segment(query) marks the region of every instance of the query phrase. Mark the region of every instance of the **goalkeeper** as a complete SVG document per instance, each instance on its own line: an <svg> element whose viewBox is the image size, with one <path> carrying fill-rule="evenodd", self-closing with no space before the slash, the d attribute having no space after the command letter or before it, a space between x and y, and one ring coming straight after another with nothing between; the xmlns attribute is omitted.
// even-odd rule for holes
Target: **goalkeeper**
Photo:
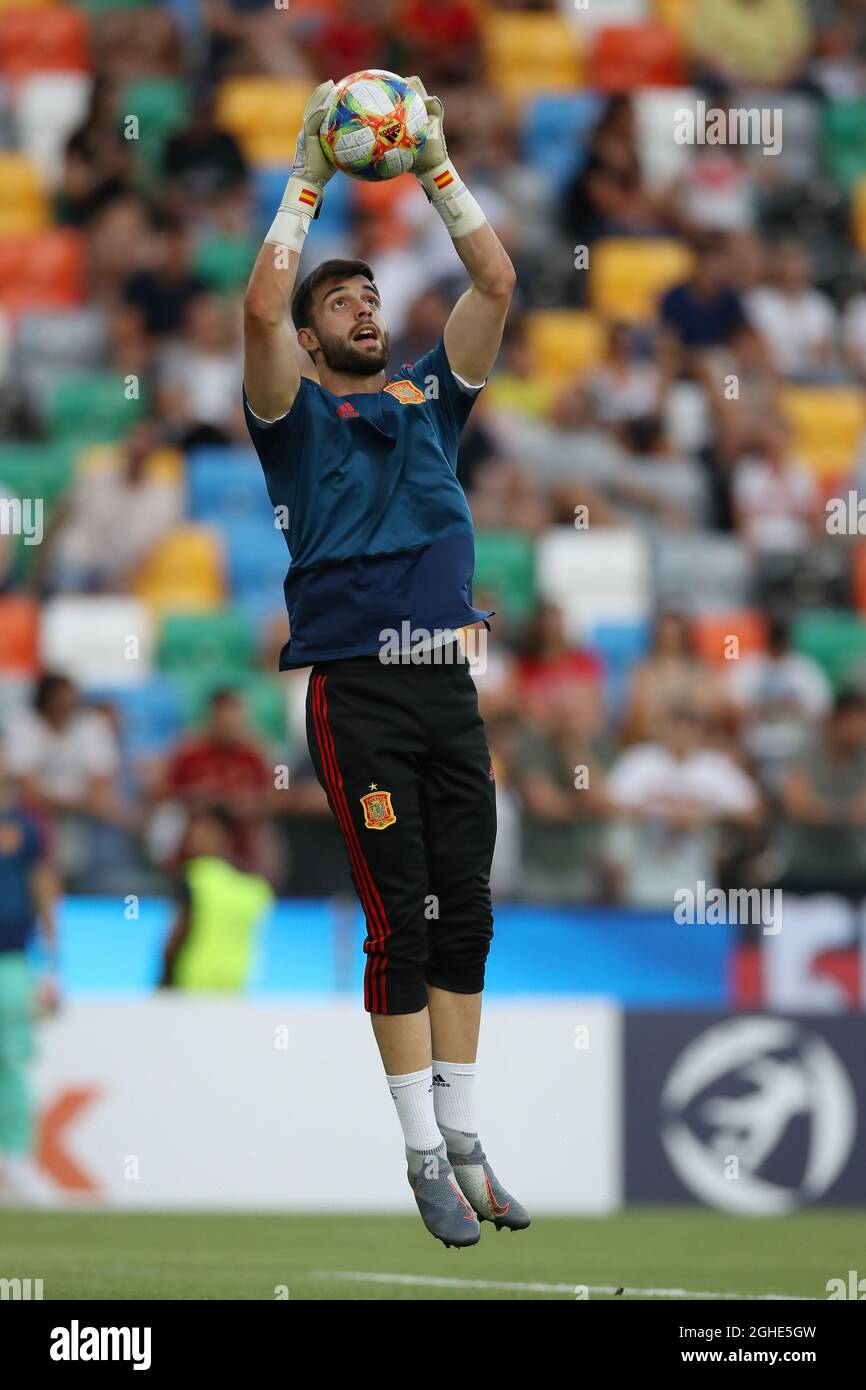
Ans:
<svg viewBox="0 0 866 1390"><path fill-rule="evenodd" d="M495 784L476 692L455 631L490 617L473 606L474 537L470 511L455 472L459 437L498 352L516 277L509 258L448 157L442 129L442 103L412 77L429 113L428 138L414 169L469 275L470 286L455 306L441 340L422 359L388 378L389 336L372 270L364 261L328 260L296 287L299 257L333 171L317 138L334 83L323 83L310 98L284 198L253 269L245 299L244 410L278 518L284 519L291 564L284 587L292 635L281 656L281 669L312 666L307 699L307 731L313 763L343 837L367 925L364 997L404 1137L410 1183L427 1229L449 1246L475 1245L480 1235L479 1217L516 1230L530 1224L525 1210L498 1184L478 1138L474 1081L485 963L493 933L489 875L495 837ZM319 383L301 378L294 335L285 321L289 304L298 342L315 364Z"/></svg>

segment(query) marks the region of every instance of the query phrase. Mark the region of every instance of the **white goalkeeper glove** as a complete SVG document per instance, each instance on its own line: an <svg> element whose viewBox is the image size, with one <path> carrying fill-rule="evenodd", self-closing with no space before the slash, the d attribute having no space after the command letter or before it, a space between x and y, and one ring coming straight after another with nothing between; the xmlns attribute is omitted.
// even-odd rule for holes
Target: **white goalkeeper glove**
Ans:
<svg viewBox="0 0 866 1390"><path fill-rule="evenodd" d="M452 238L464 236L484 225L486 218L478 203L463 182L449 158L443 130L443 104L440 98L428 94L420 78L415 76L406 79L422 98L428 115L428 127L425 145L415 161L413 171L424 189L434 208L442 219Z"/></svg>
<svg viewBox="0 0 866 1390"><path fill-rule="evenodd" d="M325 155L319 140L319 132L327 110L334 83L329 80L317 87L310 97L304 112L292 169L278 212L265 238L266 243L286 246L300 255L312 220L318 215L323 198L325 186L336 171Z"/></svg>

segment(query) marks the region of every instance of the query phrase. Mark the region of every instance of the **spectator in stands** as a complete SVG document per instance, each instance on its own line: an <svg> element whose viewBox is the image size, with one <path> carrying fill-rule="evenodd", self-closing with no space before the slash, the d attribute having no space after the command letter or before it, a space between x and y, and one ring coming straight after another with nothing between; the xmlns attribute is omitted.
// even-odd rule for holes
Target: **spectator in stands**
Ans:
<svg viewBox="0 0 866 1390"><path fill-rule="evenodd" d="M673 287L662 298L660 312L663 334L663 359L672 372L688 374L694 367L693 354L728 343L743 321L743 306L731 283L730 260L725 240L719 236L711 235L696 243L694 272L689 280Z"/></svg>
<svg viewBox="0 0 866 1390"><path fill-rule="evenodd" d="M53 514L39 556L39 577L49 591L80 592L127 592L148 556L184 514L184 490L176 468L167 467L159 425L146 419L133 428L125 443L111 456L79 471Z"/></svg>
<svg viewBox="0 0 866 1390"><path fill-rule="evenodd" d="M832 704L832 690L824 672L812 659L792 649L789 621L777 615L770 623L766 651L750 653L728 664L725 677L726 694L736 715L743 745L765 785L777 792L783 771L792 760L802 754L814 727L828 712Z"/></svg>
<svg viewBox="0 0 866 1390"><path fill-rule="evenodd" d="M314 86L314 72L303 50L293 8L275 8L272 0L203 0L203 15L210 47L207 64L209 75L263 75L295 79Z"/></svg>
<svg viewBox="0 0 866 1390"><path fill-rule="evenodd" d="M606 849L622 902L633 907L664 910L674 908L677 890L692 889L701 881L709 888L718 885L723 830L756 826L762 817L762 801L757 787L732 758L709 745L703 718L689 705L669 709L657 741L638 744L624 751L610 769L606 791L613 819Z"/></svg>
<svg viewBox="0 0 866 1390"><path fill-rule="evenodd" d="M96 821L127 830L134 826L134 817L123 803L118 788L119 753L110 723L101 713L82 705L74 682L59 673L46 672L38 679L30 707L13 714L7 723L5 744L7 764L21 800L49 816L57 827L59 868L71 882L84 881L93 865L94 846L88 830Z"/></svg>
<svg viewBox="0 0 866 1390"><path fill-rule="evenodd" d="M754 449L736 462L732 483L732 498L736 527L745 544L758 555L782 554L797 555L804 553L815 539L825 535L826 517L816 480L790 452L790 427L779 416L769 416L759 434Z"/></svg>
<svg viewBox="0 0 866 1390"><path fill-rule="evenodd" d="M99 74L94 81L85 118L69 137L66 145L63 169L57 193L57 215L61 222L76 226L86 225L94 215L114 199L130 191L132 187L134 142L123 139L118 110L118 93L114 83Z"/></svg>
<svg viewBox="0 0 866 1390"><path fill-rule="evenodd" d="M219 125L216 117L214 88L203 88L196 93L186 124L168 139L163 155L163 171L167 184L163 194L180 216L191 198L195 198L198 211L212 200L243 186L247 177L247 161L238 142L230 132Z"/></svg>
<svg viewBox="0 0 866 1390"><path fill-rule="evenodd" d="M695 81L718 90L749 83L772 87L794 86L805 74L810 53L811 31L808 7L804 0L697 0L688 29L688 41L693 63Z"/></svg>
<svg viewBox="0 0 866 1390"><path fill-rule="evenodd" d="M319 80L338 79L341 75L383 66L379 60L385 48L394 44L394 40L390 38L391 0L341 0L340 6L333 6L321 16L318 26L308 45L308 52ZM391 69L423 72L422 68L401 69L397 67Z"/></svg>
<svg viewBox="0 0 866 1390"><path fill-rule="evenodd" d="M712 417L715 455L721 466L728 469L734 461L758 446L768 416L775 415L781 379L775 368L765 338L749 323L744 321L734 331L726 344L703 355L698 365L697 376L705 391Z"/></svg>
<svg viewBox="0 0 866 1390"><path fill-rule="evenodd" d="M169 757L155 796L158 815L151 824L150 843L156 858L169 863L178 852L184 854L183 842L190 812L203 806L220 806L234 818L233 852L239 865L274 873L273 841L266 821L276 810L274 770L249 727L245 702L237 690L222 687L211 696L208 718L203 731L184 739Z"/></svg>
<svg viewBox="0 0 866 1390"><path fill-rule="evenodd" d="M234 304L213 294L202 294L190 300L185 313L181 338L166 350L159 372L158 407L163 421L185 449L199 444L226 443L245 439L245 429L237 386L242 368Z"/></svg>
<svg viewBox="0 0 866 1390"><path fill-rule="evenodd" d="M842 324L841 333L846 362L850 371L858 382L866 385L866 288L862 288L849 301L845 308Z"/></svg>
<svg viewBox="0 0 866 1390"><path fill-rule="evenodd" d="M531 420L544 420L550 415L555 393L554 383L539 373L528 334L525 318L512 314L507 323L497 364L486 391L486 404L506 418L516 416Z"/></svg>
<svg viewBox="0 0 866 1390"><path fill-rule="evenodd" d="M744 300L746 314L768 343L776 367L787 378L804 381L822 381L832 377L836 363L836 345L839 329L837 312L830 298L814 287L811 261L804 247L798 241L788 240L773 250L767 259L772 282L749 291Z"/></svg>
<svg viewBox="0 0 866 1390"><path fill-rule="evenodd" d="M576 708L581 708L588 728L597 728L602 701L603 668L598 656L589 649L572 644L567 640L561 609L551 602L540 601L531 615L519 660L518 677L520 692L530 719L543 719L548 706L564 690L568 692Z"/></svg>
<svg viewBox="0 0 866 1390"><path fill-rule="evenodd" d="M782 806L787 822L779 838L786 866L781 881L791 892L866 892L866 697L860 692L849 691L839 694L825 720L821 735L789 770L782 783Z"/></svg>
<svg viewBox="0 0 866 1390"><path fill-rule="evenodd" d="M566 192L563 207L563 222L566 232L580 245L588 245L596 237L638 235L663 230L667 224L667 216L644 185L637 146L636 121L633 104L628 93L612 96L589 139L582 168Z"/></svg>
<svg viewBox="0 0 866 1390"><path fill-rule="evenodd" d="M629 324L614 321L608 325L604 356L563 392L557 400L553 414L554 421L562 428L574 428L589 424L612 431L621 444L631 447L633 441L629 433L629 426L658 421L662 410L666 383L658 364L638 356L635 350L635 333Z"/></svg>
<svg viewBox="0 0 866 1390"><path fill-rule="evenodd" d="M188 306L196 296L205 292L206 285L191 269L192 240L190 227L179 218L160 211L151 213L148 247L148 266L129 278L123 288L123 297L139 333L147 339L159 339L176 335L182 327Z"/></svg>
<svg viewBox="0 0 866 1390"><path fill-rule="evenodd" d="M631 743L654 740L668 720L672 709L691 708L708 719L720 712L722 692L714 673L697 655L690 621L684 614L669 610L661 613L656 621L651 653L634 670L623 731L624 742Z"/></svg>
<svg viewBox="0 0 866 1390"><path fill-rule="evenodd" d="M273 905L273 893L267 881L259 875L238 868L233 859L233 846L237 837L237 826L231 814L222 806L204 806L194 812L188 825L186 850L179 893L180 907L164 950L161 987L172 987L192 992L228 994L240 993L248 984L255 961L255 947L265 913Z"/></svg>
<svg viewBox="0 0 866 1390"><path fill-rule="evenodd" d="M597 900L603 887L600 871L603 822L606 809L603 752L598 735L588 727L583 707L566 684L553 688L537 721L527 725L517 741L510 767L511 779L522 808L520 872L518 890L520 897L541 902L585 902Z"/></svg>
<svg viewBox="0 0 866 1390"><path fill-rule="evenodd" d="M464 0L412 0L400 13L399 35L407 71L423 74L428 91L436 87L474 82L483 64L479 25L474 6Z"/></svg>

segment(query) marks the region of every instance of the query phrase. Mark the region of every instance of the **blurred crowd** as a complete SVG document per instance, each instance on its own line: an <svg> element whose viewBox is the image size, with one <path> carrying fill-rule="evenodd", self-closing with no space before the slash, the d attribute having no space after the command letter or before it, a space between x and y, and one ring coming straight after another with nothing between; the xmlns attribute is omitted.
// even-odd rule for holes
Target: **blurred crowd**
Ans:
<svg viewBox="0 0 866 1390"><path fill-rule="evenodd" d="M87 308L101 325L101 366L137 383L135 416L98 469L77 469L52 512L36 558L23 575L0 535L0 581L4 595L130 595L167 534L187 517L186 465L191 453L248 446L240 399L243 283L270 215L261 189L279 190L220 114L224 83L257 76L313 84L371 65L417 74L444 99L449 152L515 261L520 287L496 369L465 430L458 469L480 534L541 544L553 531L637 536L655 558L644 611L629 615L626 653L567 600L528 582L515 605L496 565L479 567L479 584L498 615L476 676L496 768L500 827L493 886L498 897L667 909L678 886L707 883L866 893L866 671L847 637L861 621L858 537L827 534L827 499L857 488L866 471L866 416L856 414L866 383L866 210L832 161L828 111L866 103L866 0L615 0L610 24L674 24L685 99L728 109L757 101L791 115L778 156L751 145L699 143L678 150L640 91L595 91L589 62L585 130L542 136L524 101L505 96L487 35L492 14L548 15L570 25L591 21L572 3L366 0L205 0L103 13L93 32L90 106L66 141L53 192L53 222L83 237ZM4 700L3 777L53 825L69 890L124 893L162 888L182 859L190 815L216 804L231 817L233 855L289 895L348 891L344 854L303 746L304 672L283 680L284 729L257 721L241 680L209 690L198 720L143 756L129 756L113 703L61 669L46 670ZM362 256L373 264L398 365L435 344L464 281L455 253L413 179L326 192L341 212L312 229L301 272L330 255ZM183 77L190 96L144 168L117 108L121 86ZM48 436L38 399L11 367L0 378L0 416L8 439L36 443ZM260 608L251 668L272 673L286 632L278 588L269 612ZM683 268L637 313L646 265L676 242ZM556 346L551 370L541 340L552 315L566 313L592 340ZM598 289L605 250L625 247L636 279ZM810 457L810 421L825 415L841 441L832 460ZM714 611L731 616L713 645ZM594 583L605 586L603 544Z"/></svg>

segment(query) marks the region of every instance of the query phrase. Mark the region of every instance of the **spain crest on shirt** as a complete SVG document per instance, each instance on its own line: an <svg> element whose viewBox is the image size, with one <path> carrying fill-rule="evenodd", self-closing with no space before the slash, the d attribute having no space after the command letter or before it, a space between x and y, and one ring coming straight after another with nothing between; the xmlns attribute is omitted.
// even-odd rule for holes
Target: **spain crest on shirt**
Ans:
<svg viewBox="0 0 866 1390"><path fill-rule="evenodd" d="M390 792L376 790L368 793L359 799L364 810L365 822L365 828L373 830L382 830L395 823L397 818L392 805Z"/></svg>
<svg viewBox="0 0 866 1390"><path fill-rule="evenodd" d="M392 395L401 404L423 404L427 398L417 385L408 379L391 382L383 390Z"/></svg>

